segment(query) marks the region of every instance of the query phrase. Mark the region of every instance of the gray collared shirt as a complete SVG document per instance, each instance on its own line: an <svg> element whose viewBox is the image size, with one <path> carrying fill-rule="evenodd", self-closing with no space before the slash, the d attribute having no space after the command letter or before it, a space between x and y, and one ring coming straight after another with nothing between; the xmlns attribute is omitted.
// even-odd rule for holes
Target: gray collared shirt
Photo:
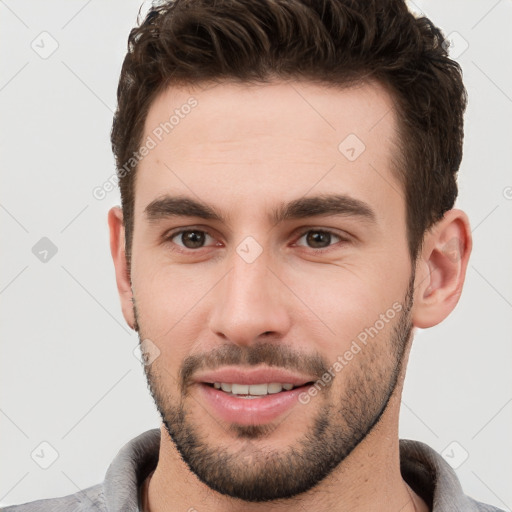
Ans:
<svg viewBox="0 0 512 512"><path fill-rule="evenodd" d="M147 431L131 440L122 447L108 468L103 482L67 496L40 500L4 508L0 512L140 512L140 488L145 479L155 468L158 461L160 441L160 430L156 428ZM464 494L456 474L449 464L436 452L426 444L416 441L401 439L400 444L400 459L402 476L412 489L421 496L433 512L504 512L500 509L476 501Z"/></svg>

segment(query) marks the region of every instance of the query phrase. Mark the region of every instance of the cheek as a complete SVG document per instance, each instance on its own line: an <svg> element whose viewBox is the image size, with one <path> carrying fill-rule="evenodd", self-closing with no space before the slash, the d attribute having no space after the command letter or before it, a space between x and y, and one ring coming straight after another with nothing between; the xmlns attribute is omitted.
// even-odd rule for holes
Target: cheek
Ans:
<svg viewBox="0 0 512 512"><path fill-rule="evenodd" d="M350 348L352 341L358 338L364 340L367 330L374 328L377 321L379 334L387 337L395 312L393 304L400 295L399 291L391 288L387 279L383 279L380 272L373 272L370 266L363 270L335 267L326 272L310 273L307 278L295 276L291 282L300 283L293 287L296 295L301 298L307 307L296 302L298 316L294 319L302 330L312 335L312 328L318 334L315 338L319 350L333 359ZM390 313L385 319L385 325L382 325L381 316L391 309Z"/></svg>
<svg viewBox="0 0 512 512"><path fill-rule="evenodd" d="M137 303L145 310L145 314L154 321L160 321L167 325L174 324L196 305L200 302L207 290L211 289L214 283L214 277L211 273L195 265L179 265L159 262L156 258L151 258L148 251L148 257L139 258L137 269L132 275L133 282ZM211 277L212 283L208 284Z"/></svg>
<svg viewBox="0 0 512 512"><path fill-rule="evenodd" d="M180 361L189 354L199 334L199 327L203 324L197 315L201 301L207 290L212 288L203 275L199 276L197 270L193 271L193 266L178 268L169 266L165 269L147 261L145 266L143 260L139 260L139 265L136 272L132 274L132 279L137 309L140 333L144 338L148 338L157 345L166 363L166 367Z"/></svg>

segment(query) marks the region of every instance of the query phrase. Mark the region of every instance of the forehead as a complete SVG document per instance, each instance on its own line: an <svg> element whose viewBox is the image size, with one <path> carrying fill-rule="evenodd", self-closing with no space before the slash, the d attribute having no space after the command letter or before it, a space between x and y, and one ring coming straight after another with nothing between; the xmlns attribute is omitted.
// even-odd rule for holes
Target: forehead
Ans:
<svg viewBox="0 0 512 512"><path fill-rule="evenodd" d="M403 202L401 187L392 171L392 157L396 151L396 116L391 95L377 82L369 82L346 88L335 88L304 82L276 82L268 84L250 84L222 83L207 87L169 87L154 100L147 115L142 143L152 140L152 148L139 163L136 176L135 213L140 215L147 204L162 194L176 194L195 195L205 201L216 197L255 208L274 199L283 200L305 195L310 190L319 193L338 192L369 200L379 208L387 195L395 194L393 201Z"/></svg>
<svg viewBox="0 0 512 512"><path fill-rule="evenodd" d="M149 135L163 127L163 137L172 131L177 143L183 138L201 144L234 142L243 138L248 143L247 136L274 137L277 128L280 132L280 141L288 134L296 138L320 142L337 148L340 137L352 133L369 142L395 127L395 117L393 99L385 87L376 81L362 83L348 87L336 87L303 82L283 82L278 81L267 84L252 84L227 82L214 85L170 87L163 91L153 102L148 112L145 125L145 134ZM164 126L171 119L171 126Z"/></svg>

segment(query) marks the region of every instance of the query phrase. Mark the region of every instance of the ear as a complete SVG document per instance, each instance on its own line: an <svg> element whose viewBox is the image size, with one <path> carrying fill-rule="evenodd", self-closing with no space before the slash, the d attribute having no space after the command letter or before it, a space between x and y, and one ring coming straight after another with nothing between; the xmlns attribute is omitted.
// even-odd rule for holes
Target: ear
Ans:
<svg viewBox="0 0 512 512"><path fill-rule="evenodd" d="M414 327L425 328L435 326L446 318L456 306L461 295L467 267L472 247L471 232L467 216L462 210L452 209L447 212L442 219L431 228L425 235L420 255L416 263L416 275L412 319Z"/></svg>
<svg viewBox="0 0 512 512"><path fill-rule="evenodd" d="M108 213L108 222L110 234L110 247L114 265L118 291L120 298L123 315L130 328L135 329L135 321L132 298L133 298L131 286L130 271L127 264L125 249L125 233L123 221L123 213L121 208L117 206L111 208Z"/></svg>

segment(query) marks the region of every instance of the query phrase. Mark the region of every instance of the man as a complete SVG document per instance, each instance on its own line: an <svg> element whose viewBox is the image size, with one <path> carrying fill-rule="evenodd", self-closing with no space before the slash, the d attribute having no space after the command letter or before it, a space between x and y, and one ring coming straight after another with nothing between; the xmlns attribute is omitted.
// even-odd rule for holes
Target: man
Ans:
<svg viewBox="0 0 512 512"><path fill-rule="evenodd" d="M467 214L453 207L457 193L456 176L462 157L463 121L466 99L459 66L447 57L441 32L425 18L414 19L402 1L280 0L178 1L153 8L139 28L132 30L118 89L118 106L111 134L123 204L109 211L111 248L124 318L139 335L149 387L162 418L161 428L148 431L125 445L111 465L103 483L66 497L38 501L5 510L196 511L477 511L498 510L465 496L451 467L426 444L398 439L399 407L413 330L438 325L455 308L461 293L472 244Z"/></svg>

